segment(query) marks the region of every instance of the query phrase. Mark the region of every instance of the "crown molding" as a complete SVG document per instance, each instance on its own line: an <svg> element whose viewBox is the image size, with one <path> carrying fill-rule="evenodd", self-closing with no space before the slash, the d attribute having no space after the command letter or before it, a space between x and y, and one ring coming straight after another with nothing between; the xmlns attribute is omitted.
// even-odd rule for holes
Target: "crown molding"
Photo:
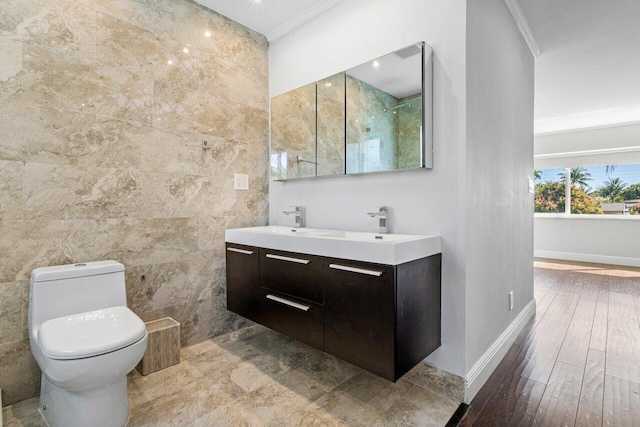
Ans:
<svg viewBox="0 0 640 427"><path fill-rule="evenodd" d="M542 53L529 26L527 21L518 4L516 0L504 0L514 19L531 52L535 57L539 57Z"/></svg>
<svg viewBox="0 0 640 427"><path fill-rule="evenodd" d="M343 0L325 0L320 2L312 8L307 10L288 21L274 30L266 34L267 39L271 42L281 37L290 32L341 2Z"/></svg>

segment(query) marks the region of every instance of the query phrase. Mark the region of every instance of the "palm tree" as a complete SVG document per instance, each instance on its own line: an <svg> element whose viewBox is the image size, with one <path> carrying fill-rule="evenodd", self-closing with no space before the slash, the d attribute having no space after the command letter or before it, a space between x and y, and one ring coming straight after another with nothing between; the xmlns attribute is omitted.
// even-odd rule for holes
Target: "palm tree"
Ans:
<svg viewBox="0 0 640 427"><path fill-rule="evenodd" d="M586 169L582 167L575 167L570 170L570 177L571 185L576 186L580 186L583 190L588 188L588 181L592 180L590 172ZM566 178L565 172L558 174L563 182Z"/></svg>
<svg viewBox="0 0 640 427"><path fill-rule="evenodd" d="M533 175L534 173L534 181L540 180L542 177L542 171L537 169L535 169Z"/></svg>
<svg viewBox="0 0 640 427"><path fill-rule="evenodd" d="M620 178L613 178L609 177L602 186L598 188L597 192L599 196L613 202L619 197L627 186L627 184L622 182Z"/></svg>

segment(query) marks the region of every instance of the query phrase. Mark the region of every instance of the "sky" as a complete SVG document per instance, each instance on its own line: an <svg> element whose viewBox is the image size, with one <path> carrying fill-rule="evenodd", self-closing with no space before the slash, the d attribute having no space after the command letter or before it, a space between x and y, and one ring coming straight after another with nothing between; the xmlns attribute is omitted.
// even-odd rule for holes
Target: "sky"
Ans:
<svg viewBox="0 0 640 427"><path fill-rule="evenodd" d="M628 185L640 183L640 164L627 164L623 165L617 165L614 171L606 175L606 166L586 167L585 168L591 175L591 181L588 181L589 186L594 190L601 186L609 177L614 178L620 178L622 182ZM565 171L563 169L542 169L542 178L535 182L555 182L560 180L559 174Z"/></svg>

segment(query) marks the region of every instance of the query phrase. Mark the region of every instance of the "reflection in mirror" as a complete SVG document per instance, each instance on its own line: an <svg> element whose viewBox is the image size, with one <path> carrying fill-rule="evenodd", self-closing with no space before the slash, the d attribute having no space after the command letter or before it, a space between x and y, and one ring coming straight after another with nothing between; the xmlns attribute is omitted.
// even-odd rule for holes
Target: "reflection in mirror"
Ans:
<svg viewBox="0 0 640 427"><path fill-rule="evenodd" d="M270 160L273 179L280 180L316 176L316 84L313 83L273 98L271 102L271 147Z"/></svg>
<svg viewBox="0 0 640 427"><path fill-rule="evenodd" d="M346 80L346 172L350 174L416 168L423 167L422 150L423 136L423 43L418 43L348 70Z"/></svg>
<svg viewBox="0 0 640 427"><path fill-rule="evenodd" d="M345 76L343 72L317 82L317 176L341 175L345 173Z"/></svg>

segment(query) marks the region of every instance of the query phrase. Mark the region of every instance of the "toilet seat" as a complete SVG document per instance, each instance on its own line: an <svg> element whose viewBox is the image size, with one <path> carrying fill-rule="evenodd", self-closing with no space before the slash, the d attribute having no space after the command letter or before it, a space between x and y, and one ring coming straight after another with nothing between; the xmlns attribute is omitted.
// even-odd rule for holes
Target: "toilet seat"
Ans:
<svg viewBox="0 0 640 427"><path fill-rule="evenodd" d="M48 320L41 325L37 333L37 340L39 348L47 358L59 360L70 360L88 358L112 352L129 346L143 339L146 335L146 326L139 317L125 306L118 306L76 314Z"/></svg>

